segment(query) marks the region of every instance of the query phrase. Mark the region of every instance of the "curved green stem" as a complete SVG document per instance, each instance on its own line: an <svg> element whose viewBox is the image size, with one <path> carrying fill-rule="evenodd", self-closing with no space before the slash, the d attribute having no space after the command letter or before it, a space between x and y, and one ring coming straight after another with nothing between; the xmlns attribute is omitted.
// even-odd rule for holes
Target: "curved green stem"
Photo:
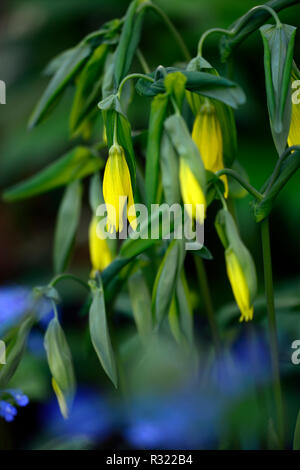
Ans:
<svg viewBox="0 0 300 470"><path fill-rule="evenodd" d="M221 170L220 170L215 173L217 177L224 175L230 176L240 183L240 185L244 187L248 192L250 194L258 200L260 201L263 199L263 195L258 191L251 185L246 181L235 171L231 169L225 168Z"/></svg>
<svg viewBox="0 0 300 470"><path fill-rule="evenodd" d="M232 29L214 28L210 29L203 33L199 41L198 46L198 54L202 56L203 46L205 40L210 34L217 33L224 34L228 36L234 36L238 31L243 24L247 21L250 16L258 10L261 9L265 10L275 19L277 27L280 27L282 24L276 12L272 8L267 5L258 5L249 10L235 25Z"/></svg>
<svg viewBox="0 0 300 470"><path fill-rule="evenodd" d="M276 165L270 179L265 191L265 194L267 194L273 185L277 178L279 174L280 170L280 168L283 162L289 155L293 150L300 150L300 146L295 145L288 148L285 151L280 157L277 161Z"/></svg>
<svg viewBox="0 0 300 470"><path fill-rule="evenodd" d="M229 36L232 36L236 33L232 30L228 30L223 28L213 28L204 32L200 38L198 45L198 55L202 56L203 46L204 42L209 35L214 33L225 34Z"/></svg>
<svg viewBox="0 0 300 470"><path fill-rule="evenodd" d="M147 75L139 73L132 73L134 74L130 74L125 77L124 77L119 86L118 93L118 98L120 99L122 91L123 88L126 82L131 79L140 78L144 79L153 83L155 80Z"/></svg>
<svg viewBox="0 0 300 470"><path fill-rule="evenodd" d="M267 303L269 332L272 367L274 394L277 418L278 432L281 444L283 447L285 434L284 425L284 412L280 377L279 360L278 347L277 330L273 286L271 253L270 242L269 221L267 217L261 223L261 229L262 245L264 269L265 290Z"/></svg>
<svg viewBox="0 0 300 470"><path fill-rule="evenodd" d="M139 61L144 72L144 73L149 74L150 74L151 71L149 66L143 54L140 49L137 49L136 54Z"/></svg>
<svg viewBox="0 0 300 470"><path fill-rule="evenodd" d="M150 8L158 14L162 19L166 25L173 36L178 45L181 50L184 57L187 61L191 61L191 56L188 49L183 40L181 36L174 25L169 18L164 12L161 8L149 1L142 4L141 6Z"/></svg>
<svg viewBox="0 0 300 470"><path fill-rule="evenodd" d="M89 291L90 291L90 288L88 284L87 283L76 276L72 274L64 273L66 274L60 274L54 277L50 283L49 282L49 286L53 287L58 283L63 280L72 280L78 283L84 287Z"/></svg>

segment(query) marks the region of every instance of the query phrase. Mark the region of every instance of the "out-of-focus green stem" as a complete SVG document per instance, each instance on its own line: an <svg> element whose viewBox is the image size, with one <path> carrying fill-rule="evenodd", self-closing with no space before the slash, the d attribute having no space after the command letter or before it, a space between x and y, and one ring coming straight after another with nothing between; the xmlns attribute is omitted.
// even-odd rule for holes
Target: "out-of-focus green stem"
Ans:
<svg viewBox="0 0 300 470"><path fill-rule="evenodd" d="M72 280L78 283L84 287L89 291L90 291L90 288L87 283L76 276L71 274L65 273L55 276L53 279L49 284L49 286L53 287L58 283L63 280Z"/></svg>
<svg viewBox="0 0 300 470"><path fill-rule="evenodd" d="M211 331L212 336L216 350L219 351L221 344L217 325L209 286L206 273L205 268L203 261L200 257L196 256L195 255L194 259L198 278L206 312Z"/></svg>
<svg viewBox="0 0 300 470"><path fill-rule="evenodd" d="M184 57L187 61L191 61L191 56L188 49L181 36L174 25L169 18L160 7L150 1L142 4L140 5L144 8L146 7L150 8L158 14L162 19L166 25L173 36L178 45L181 50Z"/></svg>
<svg viewBox="0 0 300 470"><path fill-rule="evenodd" d="M277 330L273 288L272 269L271 251L270 244L269 219L265 218L261 223L262 248L263 254L265 288L267 304L270 346L273 380L274 394L277 418L277 423L278 433L281 445L284 446L285 431L283 402L280 376Z"/></svg>
<svg viewBox="0 0 300 470"><path fill-rule="evenodd" d="M260 201L263 199L263 195L252 186L246 181L235 171L231 169L225 168L216 172L216 176L219 177L223 175L227 175L232 177L236 180L254 197L258 200Z"/></svg>

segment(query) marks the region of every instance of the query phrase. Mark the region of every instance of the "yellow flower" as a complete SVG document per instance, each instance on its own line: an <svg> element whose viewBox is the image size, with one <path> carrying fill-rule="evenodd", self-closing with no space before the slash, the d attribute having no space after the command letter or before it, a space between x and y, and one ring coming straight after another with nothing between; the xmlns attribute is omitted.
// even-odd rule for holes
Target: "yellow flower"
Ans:
<svg viewBox="0 0 300 470"><path fill-rule="evenodd" d="M205 168L215 173L216 172L224 168L223 157L223 142L220 123L216 113L216 109L210 102L206 102L201 108L195 119L192 133L192 137L198 148L204 164ZM227 178L224 174L221 178L225 186L225 197L228 197L228 183Z"/></svg>
<svg viewBox="0 0 300 470"><path fill-rule="evenodd" d="M292 112L291 121L288 139L288 146L300 145L300 103L297 104L293 102L292 107ZM298 79L298 77L293 72L292 77L292 82Z"/></svg>
<svg viewBox="0 0 300 470"><path fill-rule="evenodd" d="M240 321L248 321L253 319L253 305L250 305L250 292L246 280L245 275L242 269L239 261L236 255L232 249L228 248L225 252L225 256L226 262L227 273L232 289L234 296L241 313Z"/></svg>
<svg viewBox="0 0 300 470"><path fill-rule="evenodd" d="M181 192L184 204L187 204L186 208L189 215L191 219L196 219L201 225L204 221L206 205L206 201L205 196L197 180L193 174L189 166L181 156L180 161L179 175ZM196 204L204 204L204 214L201 214L201 211L196 211Z"/></svg>
<svg viewBox="0 0 300 470"><path fill-rule="evenodd" d="M89 233L89 242L90 256L91 262L93 269L91 275L93 277L96 271L103 271L112 261L112 256L106 239L99 234L97 232L97 220L94 215L90 224Z"/></svg>
<svg viewBox="0 0 300 470"><path fill-rule="evenodd" d="M133 230L136 230L137 226L130 174L123 148L115 143L110 149L108 158L105 169L103 183L103 194L107 209L107 229L109 233L112 233L114 229L121 232L123 228L123 212L127 197L127 217Z"/></svg>

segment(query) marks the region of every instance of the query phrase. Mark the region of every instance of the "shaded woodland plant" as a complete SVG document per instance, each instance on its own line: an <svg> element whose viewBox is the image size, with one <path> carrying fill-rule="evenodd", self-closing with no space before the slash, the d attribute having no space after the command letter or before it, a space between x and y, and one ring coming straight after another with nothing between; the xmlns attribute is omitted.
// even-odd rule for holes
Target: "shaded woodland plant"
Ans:
<svg viewBox="0 0 300 470"><path fill-rule="evenodd" d="M59 159L28 180L6 190L4 200L11 202L35 196L62 186L65 190L58 212L53 253L54 276L47 286L34 288L36 304L44 296L52 302L54 314L45 334L45 345L54 390L63 416L67 418L75 391L75 377L71 352L57 314L57 308L60 298L56 288L61 280L69 279L84 286L88 292L90 338L104 371L117 388L120 382L121 361L111 325L114 301L120 290L128 285L136 326L144 347L162 330L173 337L184 354L194 358L198 353L193 327L193 308L184 258L189 257L195 263L216 354L222 352L222 336L214 314L204 263L213 256L207 248L186 252L184 240L166 237L161 227L159 239L142 237L150 231L151 219L140 220L135 211L135 203L143 203L149 210L152 204L188 204L186 211L195 224L204 224L204 218L210 218L210 206L214 202L220 207L214 225L224 249L223 263L240 315L235 321L255 321L254 302L257 288L256 269L251 255L240 236L237 223L229 208L236 195L232 188L232 180L237 182L254 198L250 209L261 231L275 407L274 432L278 449L286 445L285 419L278 358L277 331L274 303L269 227L269 218L274 201L300 165L300 105L291 103L292 82L300 79L300 74L293 60L296 27L280 23L278 12L282 9L300 2L293 0L276 0L254 7L227 29L216 28L206 31L199 40L197 56L192 58L182 38L169 19L154 2L147 0L132 0L124 17L110 21L69 50L64 51L48 65L53 77L28 122L31 129L43 122L54 108L68 86L75 89L70 116L70 137L81 142ZM263 40L264 60L267 104L277 160L272 175L266 175L266 183L258 190L251 186L238 162L237 139L234 110L245 103L246 97L241 87L231 78L222 76L210 63L203 51L204 42L210 34L221 34L219 48L222 61L230 65L233 60L232 53L250 34L259 29ZM173 35L183 62L180 66L159 66L151 71L138 45L149 10L157 13ZM83 190L82 180L89 177L89 197L91 209L91 224L86 229L89 233L91 272L89 280L67 273L79 221ZM29 332L39 318L39 312L32 306L12 337L8 335L7 365L0 367L0 388L5 389L21 361ZM97 233L97 207L104 202L108 205L107 232L121 232L123 227L118 222L126 207L119 197L127 198L125 222L141 236L118 242ZM133 100L136 92L144 98L145 113L150 107L149 122L146 130L137 132L127 115L128 107ZM100 141L93 145L90 138L96 125ZM299 418L295 435L295 446L300 446ZM196 204L204 205L204 216L197 215ZM138 71L132 71L134 58L141 64Z"/></svg>

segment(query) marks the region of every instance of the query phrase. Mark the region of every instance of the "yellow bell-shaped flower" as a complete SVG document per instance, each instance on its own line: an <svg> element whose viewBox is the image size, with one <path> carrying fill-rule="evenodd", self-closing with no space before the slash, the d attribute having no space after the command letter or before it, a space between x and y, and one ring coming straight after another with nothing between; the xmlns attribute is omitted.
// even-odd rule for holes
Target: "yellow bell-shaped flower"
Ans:
<svg viewBox="0 0 300 470"><path fill-rule="evenodd" d="M241 314L240 321L248 321L253 319L253 305L250 304L250 293L249 288L246 281L245 275L242 269L239 261L236 255L232 249L228 248L225 252L225 257L226 263L227 273L232 289L236 302L240 310Z"/></svg>
<svg viewBox="0 0 300 470"><path fill-rule="evenodd" d="M293 100L292 105L292 112L290 128L288 138L288 146L300 145L300 103L295 103ZM292 82L295 80L299 80L296 74L292 73Z"/></svg>
<svg viewBox="0 0 300 470"><path fill-rule="evenodd" d="M202 158L205 168L214 173L224 168L223 157L223 141L220 123L214 105L207 100L202 106L195 119L192 133L192 137L198 148ZM225 186L225 197L228 197L228 183L227 178L224 174L221 178Z"/></svg>
<svg viewBox="0 0 300 470"><path fill-rule="evenodd" d="M191 219L196 219L197 223L203 224L205 216L206 202L205 196L201 188L199 183L194 175L185 159L181 157L180 159L179 176L181 192L182 197L184 204L187 204L186 209ZM198 205L204 205L204 211L196 210Z"/></svg>
<svg viewBox="0 0 300 470"><path fill-rule="evenodd" d="M117 144L114 144L110 149L108 158L105 169L103 183L103 194L107 209L107 232L112 233L114 229L121 232L123 229L123 213L127 198L127 217L133 230L137 228L136 214L134 206L134 202L130 174L123 148Z"/></svg>
<svg viewBox="0 0 300 470"><path fill-rule="evenodd" d="M104 234L97 232L97 219L94 215L90 224L89 231L89 246L91 263L93 269L91 275L93 277L96 271L103 271L112 261L112 255L109 248L107 241L104 236Z"/></svg>

